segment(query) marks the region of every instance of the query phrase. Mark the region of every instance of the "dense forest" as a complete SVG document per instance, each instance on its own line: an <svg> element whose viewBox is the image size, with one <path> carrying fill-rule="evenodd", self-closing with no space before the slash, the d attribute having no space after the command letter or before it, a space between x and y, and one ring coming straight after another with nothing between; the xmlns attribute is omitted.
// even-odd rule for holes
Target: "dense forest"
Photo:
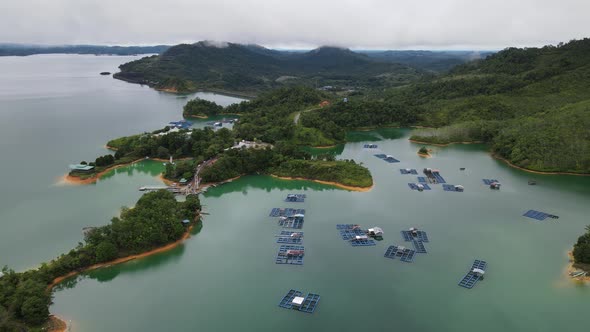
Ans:
<svg viewBox="0 0 590 332"><path fill-rule="evenodd" d="M217 115L223 111L223 107L213 102L197 98L192 100L191 100L184 106L183 111L183 117L187 118L190 117L207 117Z"/></svg>
<svg viewBox="0 0 590 332"><path fill-rule="evenodd" d="M365 87L392 86L402 85L430 74L406 65L384 61L345 49L330 47L323 47L307 52L285 52L272 50L256 45L245 45L230 43L215 44L208 42L199 42L192 44L183 44L172 47L160 55L147 57L121 65L120 70L114 77L131 82L144 84L163 89L173 89L180 92L201 89L214 89L253 94L278 87L298 85L316 86Z"/></svg>
<svg viewBox="0 0 590 332"><path fill-rule="evenodd" d="M574 260L577 265L585 267L585 270L590 271L590 225L586 227L586 233L579 237L577 242L574 246L573 253Z"/></svg>
<svg viewBox="0 0 590 332"><path fill-rule="evenodd" d="M196 195L188 195L185 202L178 202L172 193L165 191L158 191L144 194L133 208L123 208L119 217L114 217L109 224L91 229L85 233L84 243L80 242L76 248L47 263L43 263L39 268L19 273L4 267L0 279L0 331L43 331L43 324L49 319L49 306L51 302L51 294L47 289L54 279L75 271L81 271L94 264L106 262L133 254L145 252L180 239L190 224L196 223L201 207L200 201ZM190 220L188 225L183 225L182 220Z"/></svg>

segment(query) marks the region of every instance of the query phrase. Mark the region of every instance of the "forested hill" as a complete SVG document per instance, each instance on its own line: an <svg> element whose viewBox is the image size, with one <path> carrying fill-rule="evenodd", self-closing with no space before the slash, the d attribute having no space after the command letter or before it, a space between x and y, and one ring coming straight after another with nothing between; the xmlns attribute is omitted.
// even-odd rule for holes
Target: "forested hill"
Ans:
<svg viewBox="0 0 590 332"><path fill-rule="evenodd" d="M314 121L332 121L341 126L350 127L379 126L385 124L403 125L418 124L441 129L419 131L414 139L436 143L445 143L457 141L483 141L489 143L494 153L519 166L534 170L590 173L590 39L583 39L556 46L523 49L509 48L481 60L458 66L448 74L427 81L352 99L347 103L336 103L324 112L316 114L305 114L301 120L305 122L305 118L321 114L323 118Z"/></svg>
<svg viewBox="0 0 590 332"><path fill-rule="evenodd" d="M165 45L149 46L115 46L93 45L66 45L60 46L38 45L12 44L0 44L0 56L25 56L37 54L82 54L105 55L125 55L148 54L161 53L168 49L170 46Z"/></svg>
<svg viewBox="0 0 590 332"><path fill-rule="evenodd" d="M147 84L158 88L185 91L200 89L220 89L230 91L254 93L282 86L295 85L322 86L327 85L343 87L359 87L393 86L405 84L423 76L422 71L400 64L377 61L363 54L359 54L346 49L330 47L322 47L305 53L275 51L256 45L245 45L229 43L215 44L208 42L199 42L194 44L183 44L172 47L159 56L148 57L122 65L115 77L132 82Z"/></svg>

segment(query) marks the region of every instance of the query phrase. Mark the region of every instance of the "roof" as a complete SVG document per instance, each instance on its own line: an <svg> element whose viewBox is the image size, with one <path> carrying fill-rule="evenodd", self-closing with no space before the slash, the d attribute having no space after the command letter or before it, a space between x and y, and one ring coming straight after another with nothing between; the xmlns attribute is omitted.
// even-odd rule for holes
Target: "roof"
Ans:
<svg viewBox="0 0 590 332"><path fill-rule="evenodd" d="M299 306L303 304L304 298L305 297L294 297L292 301L292 304Z"/></svg>
<svg viewBox="0 0 590 332"><path fill-rule="evenodd" d="M183 224L187 224L191 222L189 221L191 220L186 219L182 220L182 222Z"/></svg>
<svg viewBox="0 0 590 332"><path fill-rule="evenodd" d="M376 234L381 233L382 235L383 231L380 227L374 227L367 230L370 232L372 232Z"/></svg>
<svg viewBox="0 0 590 332"><path fill-rule="evenodd" d="M71 170L75 170L88 171L94 169L94 166L79 164L72 164L68 166Z"/></svg>
<svg viewBox="0 0 590 332"><path fill-rule="evenodd" d="M474 273L485 274L485 271L481 269L475 268L473 270Z"/></svg>
<svg viewBox="0 0 590 332"><path fill-rule="evenodd" d="M188 180L184 178L181 178L179 182L181 183L185 183L189 181Z"/></svg>

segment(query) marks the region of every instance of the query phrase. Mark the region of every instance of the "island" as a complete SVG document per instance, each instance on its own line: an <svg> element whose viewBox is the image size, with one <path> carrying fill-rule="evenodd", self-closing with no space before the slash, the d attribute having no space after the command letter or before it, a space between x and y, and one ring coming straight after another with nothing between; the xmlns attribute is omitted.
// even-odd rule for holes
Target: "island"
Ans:
<svg viewBox="0 0 590 332"><path fill-rule="evenodd" d="M4 331L42 331L49 327L63 327L55 316L50 321L49 308L52 299L51 288L68 278L87 271L125 262L172 249L189 237L193 227L199 223L201 206L198 196L189 194L184 202L178 202L173 194L165 190L161 190L144 194L133 208L123 208L119 216L112 219L110 224L86 229L84 236L84 243L80 243L77 247L47 263L44 263L38 268L22 272L16 272L5 267L0 274L0 328Z"/></svg>
<svg viewBox="0 0 590 332"><path fill-rule="evenodd" d="M422 157L426 157L424 158L430 157L429 149L424 146L422 146L418 151L418 153L417 154Z"/></svg>
<svg viewBox="0 0 590 332"><path fill-rule="evenodd" d="M581 235L578 239L571 253L571 257L573 258L573 262L568 271L570 276L577 279L581 279L586 281L590 281L590 225L588 225L585 230L586 230L585 234Z"/></svg>

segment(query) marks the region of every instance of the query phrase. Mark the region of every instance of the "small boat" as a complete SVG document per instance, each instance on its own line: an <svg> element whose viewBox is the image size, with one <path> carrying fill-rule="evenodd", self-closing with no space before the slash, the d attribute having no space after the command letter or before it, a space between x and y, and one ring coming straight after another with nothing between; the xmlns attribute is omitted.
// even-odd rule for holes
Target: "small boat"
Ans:
<svg viewBox="0 0 590 332"><path fill-rule="evenodd" d="M465 170L465 167L461 167L460 170L463 171Z"/></svg>
<svg viewBox="0 0 590 332"><path fill-rule="evenodd" d="M536 180L531 180L533 179L529 180L528 179L528 184L531 185L536 185L537 184Z"/></svg>

